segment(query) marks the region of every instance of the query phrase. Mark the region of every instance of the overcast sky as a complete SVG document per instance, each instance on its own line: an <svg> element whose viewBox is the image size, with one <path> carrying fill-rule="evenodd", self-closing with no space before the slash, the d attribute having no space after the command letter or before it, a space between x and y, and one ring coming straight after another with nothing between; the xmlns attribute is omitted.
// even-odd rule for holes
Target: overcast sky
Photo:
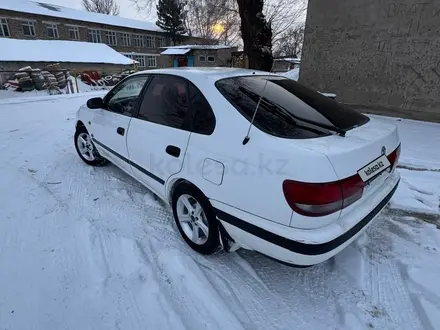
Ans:
<svg viewBox="0 0 440 330"><path fill-rule="evenodd" d="M148 17L144 14L139 14L136 9L131 4L130 0L117 0L117 2L120 6L120 16L130 18L141 20L153 21L153 19ZM41 2L49 3L72 8L78 9L82 9L81 4L82 0L41 0Z"/></svg>

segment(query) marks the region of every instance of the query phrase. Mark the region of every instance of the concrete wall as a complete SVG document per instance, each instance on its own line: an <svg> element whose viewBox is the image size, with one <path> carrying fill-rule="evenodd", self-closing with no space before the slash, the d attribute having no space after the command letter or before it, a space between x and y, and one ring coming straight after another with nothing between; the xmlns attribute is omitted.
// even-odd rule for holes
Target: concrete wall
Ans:
<svg viewBox="0 0 440 330"><path fill-rule="evenodd" d="M300 74L300 82L321 91L335 92L339 101L349 104L363 111L379 113L440 122L440 0L334 0L330 1L318 0L309 0L304 46Z"/></svg>
<svg viewBox="0 0 440 330"><path fill-rule="evenodd" d="M111 73L121 72L128 69L134 69L131 65L104 64L94 63L79 63L63 62L65 63L60 63L61 69L66 69L66 70L82 72L83 71L113 72ZM40 69L44 70L48 64L53 64L53 62L17 62L0 62L0 71L17 71L21 68L26 66L30 66L34 69Z"/></svg>

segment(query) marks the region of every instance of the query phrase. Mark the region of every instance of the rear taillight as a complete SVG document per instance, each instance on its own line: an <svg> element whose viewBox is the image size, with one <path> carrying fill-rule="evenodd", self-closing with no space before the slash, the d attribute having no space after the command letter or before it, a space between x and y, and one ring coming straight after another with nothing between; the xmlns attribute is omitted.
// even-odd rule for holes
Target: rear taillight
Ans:
<svg viewBox="0 0 440 330"><path fill-rule="evenodd" d="M364 187L364 183L358 174L340 181L325 183L309 183L287 180L283 181L283 191L287 202L294 211L305 216L315 217L324 216L341 210L359 200L362 196Z"/></svg>
<svg viewBox="0 0 440 330"><path fill-rule="evenodd" d="M392 166L392 170L394 170L396 167L398 163L398 161L400 157L401 150L401 146L399 143L399 145L391 154L387 156Z"/></svg>

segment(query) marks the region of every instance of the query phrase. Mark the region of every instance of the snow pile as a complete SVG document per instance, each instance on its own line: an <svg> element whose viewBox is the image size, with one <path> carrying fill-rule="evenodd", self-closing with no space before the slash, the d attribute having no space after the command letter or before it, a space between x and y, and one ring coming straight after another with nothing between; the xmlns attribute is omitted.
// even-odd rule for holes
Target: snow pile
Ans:
<svg viewBox="0 0 440 330"><path fill-rule="evenodd" d="M89 12L40 2L21 0L0 0L0 9L4 9L19 12L29 13L70 19L81 21L98 23L108 25L133 28L137 29L153 31L162 31L157 25L151 22L140 21L121 17Z"/></svg>
<svg viewBox="0 0 440 330"><path fill-rule="evenodd" d="M121 54L105 44L72 41L56 40L25 40L4 38L0 38L0 48L7 51L0 51L0 61L46 62L61 62L84 63L104 63L109 64L132 65L133 60Z"/></svg>
<svg viewBox="0 0 440 330"><path fill-rule="evenodd" d="M282 74L282 75L287 77L296 81L298 81L299 77L299 74L300 68L296 68L292 70Z"/></svg>
<svg viewBox="0 0 440 330"><path fill-rule="evenodd" d="M436 215L440 215L440 172L422 171L412 171L404 169L399 169L402 177L401 182L397 191L390 204L391 207L411 212Z"/></svg>

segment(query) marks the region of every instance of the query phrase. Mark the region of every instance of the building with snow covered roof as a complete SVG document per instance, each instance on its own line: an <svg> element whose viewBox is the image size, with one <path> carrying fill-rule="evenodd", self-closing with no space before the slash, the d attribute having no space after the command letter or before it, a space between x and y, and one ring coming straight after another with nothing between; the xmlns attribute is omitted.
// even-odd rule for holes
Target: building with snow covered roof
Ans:
<svg viewBox="0 0 440 330"><path fill-rule="evenodd" d="M169 59L165 57L161 57L162 47L169 45L170 41L164 32L158 27L154 23L83 11L45 3L23 0L0 0L0 38L9 38L33 40L39 39L48 40L67 40L106 44L122 54L139 62L139 68L144 69L170 66ZM186 36L182 36L182 44L188 43L192 44L207 43L204 39Z"/></svg>
<svg viewBox="0 0 440 330"><path fill-rule="evenodd" d="M229 67L232 63L232 53L237 51L237 47L226 46L222 45L204 45L199 44L195 45L184 45L163 47L161 54L163 58L169 58L163 62L168 61L168 66L179 67L186 67L184 66L193 67Z"/></svg>

